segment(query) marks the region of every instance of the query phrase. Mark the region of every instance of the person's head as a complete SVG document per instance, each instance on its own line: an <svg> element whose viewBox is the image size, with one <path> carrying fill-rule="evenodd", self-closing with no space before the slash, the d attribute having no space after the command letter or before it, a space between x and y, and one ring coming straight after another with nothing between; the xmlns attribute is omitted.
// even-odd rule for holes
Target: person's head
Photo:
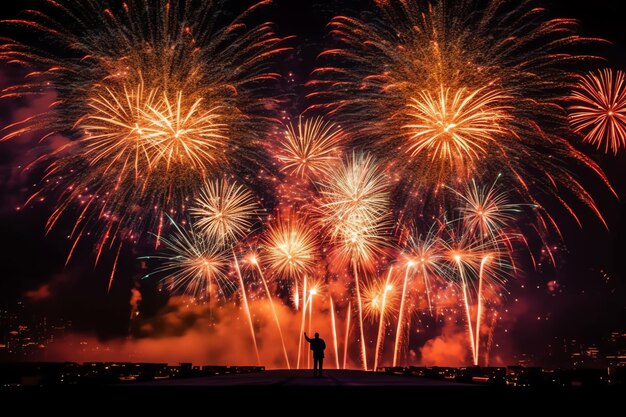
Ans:
<svg viewBox="0 0 626 417"><path fill-rule="evenodd" d="M314 336L317 340L319 338L319 334L317 331L314 335Z"/></svg>

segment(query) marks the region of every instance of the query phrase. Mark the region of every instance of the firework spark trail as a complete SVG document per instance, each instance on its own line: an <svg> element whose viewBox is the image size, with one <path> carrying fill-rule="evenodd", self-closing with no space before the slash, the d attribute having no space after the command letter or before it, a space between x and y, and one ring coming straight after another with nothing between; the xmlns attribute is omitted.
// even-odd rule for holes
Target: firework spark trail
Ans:
<svg viewBox="0 0 626 417"><path fill-rule="evenodd" d="M301 355L303 348L302 344L303 340L303 334L305 325L305 321L307 304L307 300L306 296L307 292L307 277L305 274L303 282L302 303L302 318L299 335L298 351L297 364L297 369L300 369L300 361Z"/></svg>
<svg viewBox="0 0 626 417"><path fill-rule="evenodd" d="M430 284L428 276L428 272L426 267L422 262L422 273L428 304L429 312L431 316L433 315L433 311L431 297Z"/></svg>
<svg viewBox="0 0 626 417"><path fill-rule="evenodd" d="M342 369L346 369L347 360L348 344L350 330L351 314L351 302L348 302L348 305L346 317L346 324L344 337L343 356L343 364Z"/></svg>
<svg viewBox="0 0 626 417"><path fill-rule="evenodd" d="M117 251L113 265L109 279L108 285L107 288L107 293L109 293L112 285L115 274L118 261L119 257L122 247L122 243L120 243Z"/></svg>
<svg viewBox="0 0 626 417"><path fill-rule="evenodd" d="M368 370L367 361L367 356L365 340L364 331L363 308L360 287L359 275L357 269L356 263L352 261L353 271L353 275L355 282L355 286L357 298L358 313L360 338L361 358L363 368L366 372Z"/></svg>
<svg viewBox="0 0 626 417"><path fill-rule="evenodd" d="M483 304L484 300L482 292L484 279L483 273L484 275L485 264L490 261L490 256L486 255L481 260L479 272L479 282L477 294L477 308L476 317L475 342L476 346L473 360L475 366L478 366L479 359L480 341L480 330Z"/></svg>
<svg viewBox="0 0 626 417"><path fill-rule="evenodd" d="M245 289L245 287L238 260L234 249L232 252L237 273L239 280L240 288L242 296L242 300L244 304L244 308L246 313L249 325L255 353L257 360L258 366L261 366L261 362L259 354L257 342L254 327Z"/></svg>
<svg viewBox="0 0 626 417"><path fill-rule="evenodd" d="M475 341L473 328L470 309L470 304L468 292L468 283L466 277L464 273L464 269L460 255L455 255L455 261L458 267L461 282L461 286L463 294L463 302L466 314L468 329L470 338L470 342L472 353L472 357L476 358L477 351Z"/></svg>
<svg viewBox="0 0 626 417"><path fill-rule="evenodd" d="M334 304L332 297L331 295L329 298L330 302L331 314L331 319L334 347L334 353L335 359L336 369L340 369L339 366L339 361L338 348L337 337L336 322Z"/></svg>
<svg viewBox="0 0 626 417"><path fill-rule="evenodd" d="M485 366L489 367L489 352L490 352L493 341L493 337L496 326L497 321L498 319L498 315L497 311L494 311L492 323L489 326L489 335L486 348L485 351Z"/></svg>
<svg viewBox="0 0 626 417"><path fill-rule="evenodd" d="M255 265L263 283L270 305L275 323L277 327L281 341L283 351L287 368L291 369L288 355L282 331L280 323L276 309L274 304L273 299L263 272L259 264L258 259L254 256L250 261Z"/></svg>
<svg viewBox="0 0 626 417"><path fill-rule="evenodd" d="M397 361L400 348L402 328L404 320L405 301L408 287L409 273L410 269L414 266L414 261L408 261L405 270L405 274L403 282L403 286L398 317L397 324L395 340L394 349L394 353L392 363L393 368L397 365Z"/></svg>
<svg viewBox="0 0 626 417"><path fill-rule="evenodd" d="M608 153L609 149L615 154L626 146L626 74L621 71L613 71L609 69L604 69L581 76L570 97L576 104L569 108L571 126L574 131L583 135L583 141L587 142Z"/></svg>
<svg viewBox="0 0 626 417"><path fill-rule="evenodd" d="M381 356L382 352L383 331L385 326L384 322L385 320L385 316L387 297L387 293L391 290L390 281L393 266L390 266L385 283L383 290L382 298L381 302L379 322L376 345L375 349L374 366L373 370L376 372L378 368L379 357Z"/></svg>
<svg viewBox="0 0 626 417"><path fill-rule="evenodd" d="M309 311L308 330L309 334L312 334L312 320L313 302L313 298L316 293L315 289L313 288L312 288L309 293L308 301L309 307ZM307 368L311 368L310 359L311 361L312 352L310 352L310 349L306 349L306 344L305 346L305 351L307 351Z"/></svg>

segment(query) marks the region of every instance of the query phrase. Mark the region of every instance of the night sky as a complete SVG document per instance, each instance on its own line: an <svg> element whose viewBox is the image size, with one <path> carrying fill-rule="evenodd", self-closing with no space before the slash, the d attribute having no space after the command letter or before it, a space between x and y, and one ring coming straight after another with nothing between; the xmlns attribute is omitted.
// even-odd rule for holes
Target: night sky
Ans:
<svg viewBox="0 0 626 417"><path fill-rule="evenodd" d="M42 173L38 170L23 174L19 167L32 160L38 151L32 138L0 143L0 187L3 196L0 205L0 235L2 239L2 271L0 275L0 305L10 309L21 299L33 311L53 317L62 317L73 320L75 330L97 334L103 340L127 335L131 288L139 286L142 294L141 314L147 316L155 314L167 301L167 295L157 291L157 281L140 279L146 272L137 258L146 253L143 247L123 250L111 291L107 293L110 268L115 253L107 253L95 269L90 244L81 244L68 266L63 265L72 242L67 237L70 225L61 223L45 236L44 227L52 208L45 204L35 204L16 210L32 191L32 185ZM550 241L557 247L557 270L547 267L536 272L526 269L517 280L512 281L503 308L511 309L514 319L496 329L496 341L503 345L508 354L533 353L539 357L545 354L547 345L563 338L574 338L587 343L598 343L612 331L626 331L626 207L604 188L588 190L596 198L611 230L605 230L600 222L587 214L582 216L583 228L579 228L569 217L562 220L563 243L554 236ZM275 5L264 11L263 18L274 21L280 35L296 35L294 52L277 65L277 71L286 76L291 72L294 81L287 87L292 94L286 110L295 116L304 109L302 84L315 66L315 58L325 45L324 27L332 16L342 13L355 15L371 6L369 1L275 0ZM544 2L555 16L573 17L580 20L583 35L604 38L611 42L596 47L593 52L606 58L609 67L626 69L626 34L618 3L613 0L574 2L557 0ZM584 151L601 165L620 198L626 198L626 167L623 150L617 156L605 155L590 146L583 146ZM0 102L0 125L18 118L22 107L42 103ZM0 88L4 88L21 75L16 69L0 67ZM22 1L0 5L1 18L12 17L24 6ZM548 284L556 280L557 287Z"/></svg>

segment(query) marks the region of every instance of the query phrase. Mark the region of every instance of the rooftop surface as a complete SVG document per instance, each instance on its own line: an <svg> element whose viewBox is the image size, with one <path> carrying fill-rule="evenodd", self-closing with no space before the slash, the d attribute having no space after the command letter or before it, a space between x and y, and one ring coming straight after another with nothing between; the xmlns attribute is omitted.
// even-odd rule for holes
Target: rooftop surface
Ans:
<svg viewBox="0 0 626 417"><path fill-rule="evenodd" d="M388 387L393 386L414 387L456 387L469 385L448 381L423 378L419 377L350 370L327 370L321 378L313 377L313 370L272 370L254 373L222 375L184 379L167 379L134 384L144 386L357 386Z"/></svg>

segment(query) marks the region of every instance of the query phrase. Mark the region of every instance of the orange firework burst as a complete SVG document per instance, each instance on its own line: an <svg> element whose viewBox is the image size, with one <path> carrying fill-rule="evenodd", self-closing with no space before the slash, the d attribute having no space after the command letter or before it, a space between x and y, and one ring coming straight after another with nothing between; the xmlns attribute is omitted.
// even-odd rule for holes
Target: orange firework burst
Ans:
<svg viewBox="0 0 626 417"><path fill-rule="evenodd" d="M287 215L278 219L274 224L270 225L263 242L263 247L267 253L265 257L276 274L283 277L290 277L296 279L309 272L314 268L316 260L318 256L316 235L310 224L303 219L296 217Z"/></svg>
<svg viewBox="0 0 626 417"><path fill-rule="evenodd" d="M289 124L286 129L284 139L281 143L281 150L278 158L283 164L282 170L301 177L314 177L325 171L331 163L337 159L341 145L345 140L345 134L338 126L319 117L311 119L304 119L300 115L297 125Z"/></svg>
<svg viewBox="0 0 626 417"><path fill-rule="evenodd" d="M212 182L207 182L194 201L194 205L190 210L191 215L195 217L197 227L210 237L220 242L234 241L248 234L253 223L253 219L259 210L259 206L253 194L242 185L222 180L217 180Z"/></svg>
<svg viewBox="0 0 626 417"><path fill-rule="evenodd" d="M572 99L577 103L570 107L570 119L573 130L583 135L583 140L594 145L599 149L603 148L607 154L610 149L614 154L626 145L626 74L621 71L613 71L609 69L604 69L581 76L578 83L572 93Z"/></svg>
<svg viewBox="0 0 626 417"><path fill-rule="evenodd" d="M221 118L216 109L203 110L202 99L198 98L192 103L188 103L182 92L178 92L173 103L165 93L159 94L158 90L145 91L143 82L133 89L122 85L120 94L107 86L105 93L99 93L89 101L91 112L76 125L86 133L83 140L85 151L91 157L90 164L97 165L106 162L112 168L121 164L132 168L135 178L144 177L146 173L167 171L180 164L185 164L191 168L203 172L208 170L224 153L228 138L224 136L226 125L216 122Z"/></svg>
<svg viewBox="0 0 626 417"><path fill-rule="evenodd" d="M160 162L169 170L172 165L179 164L185 164L202 172L207 171L222 158L228 144L228 138L225 134L227 125L218 122L224 116L218 113L220 107L204 108L202 98L190 100L183 96L183 92L178 91L174 101L170 101L165 93L159 105L149 107L151 112L146 115L148 124L144 129L144 133L150 142L150 148L154 154L152 166L157 168Z"/></svg>
<svg viewBox="0 0 626 417"><path fill-rule="evenodd" d="M123 96L119 96L108 87L103 94L98 94L91 98L89 105L93 111L85 119L79 122L88 138L84 147L91 153L92 164L97 164L101 161L119 161L133 169L135 178L139 178L143 170L147 169L146 162L152 137L145 132L146 124L146 115L157 101L157 91L145 92L145 86L141 84L132 90L123 85ZM118 165L114 163L111 167Z"/></svg>
<svg viewBox="0 0 626 417"><path fill-rule="evenodd" d="M134 241L147 229L161 227L163 211L176 215L183 210L189 196L199 189L207 176L216 176L235 168L242 177L253 172L264 156L257 142L273 123L268 109L274 108L276 100L263 97L277 75L267 71L269 61L284 49L269 23L252 26L245 24L246 17L266 1L254 5L225 26L221 26L221 1L128 0L120 7L94 0L60 0L41 4L41 10L25 12L25 18L3 22L16 28L16 39L3 38L0 50L0 61L18 64L31 70L22 83L2 90L2 97L19 97L53 92L58 97L49 109L8 127L3 138L8 139L42 129L47 137L59 132L71 138L70 144L43 156L38 162L49 163L40 193L59 195L59 200L49 222L49 228L71 207L81 204L73 233L74 247L82 235L98 234L100 248L127 239ZM63 54L50 53L49 42L56 43ZM18 37L36 32L24 43ZM38 39L46 39L42 46Z"/></svg>
<svg viewBox="0 0 626 417"><path fill-rule="evenodd" d="M416 97L412 97L407 113L411 120L410 124L403 126L408 132L406 151L411 157L418 157L425 152L434 164L443 165L443 169L460 172L473 161L485 157L489 149L500 135L508 134L504 124L510 117L502 103L507 99L497 90L483 87L470 92L462 87L453 92L448 88L442 87L434 94L429 91L420 91Z"/></svg>
<svg viewBox="0 0 626 417"><path fill-rule="evenodd" d="M384 254L385 248L389 247L388 237L389 227L389 223L384 218L372 223L361 218L353 217L348 217L346 220L333 227L331 240L333 244L333 253L338 256L340 262L345 264L351 262L355 265L359 265L365 269L374 270L377 265L380 256Z"/></svg>
<svg viewBox="0 0 626 417"><path fill-rule="evenodd" d="M549 19L533 1L518 3L502 0L473 0L425 2L418 0L375 1L377 11L361 19L345 16L336 16L328 26L338 45L319 54L319 66L308 85L312 109L322 109L343 127L353 140L352 145L367 147L381 157L385 167L397 179L399 197L405 204L404 216L410 217L443 184L449 185L475 178L479 181L495 172L501 172L503 181L524 200L536 204L541 227L557 227L551 213L543 206L556 200L578 221L578 215L559 190L565 190L587 206L604 222L596 203L580 179L577 169L591 173L611 189L604 173L593 160L573 147L563 135L568 129L564 108L564 86L571 86L577 75L567 69L567 64L586 58L575 54L577 44L587 41L576 33L576 22L570 19ZM412 198L419 192L424 198Z"/></svg>
<svg viewBox="0 0 626 417"><path fill-rule="evenodd" d="M364 316L372 321L376 321L380 319L381 315L386 318L395 313L398 307L399 293L397 290L395 282L391 281L387 282L386 280L378 278L362 286L363 302L363 308Z"/></svg>

